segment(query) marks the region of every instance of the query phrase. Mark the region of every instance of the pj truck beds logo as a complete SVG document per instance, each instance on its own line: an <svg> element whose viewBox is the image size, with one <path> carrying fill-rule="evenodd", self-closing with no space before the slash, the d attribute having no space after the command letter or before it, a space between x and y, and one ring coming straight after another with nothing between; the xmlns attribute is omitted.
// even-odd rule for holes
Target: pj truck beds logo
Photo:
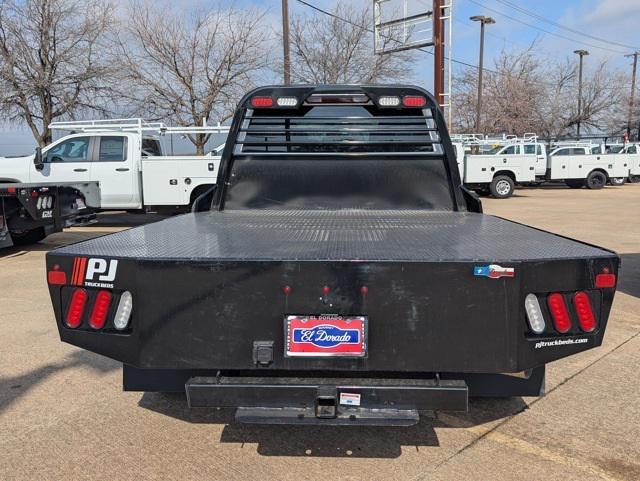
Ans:
<svg viewBox="0 0 640 481"><path fill-rule="evenodd" d="M107 260L99 258L74 257L71 279L71 285L94 287L112 288L117 272L118 260Z"/></svg>

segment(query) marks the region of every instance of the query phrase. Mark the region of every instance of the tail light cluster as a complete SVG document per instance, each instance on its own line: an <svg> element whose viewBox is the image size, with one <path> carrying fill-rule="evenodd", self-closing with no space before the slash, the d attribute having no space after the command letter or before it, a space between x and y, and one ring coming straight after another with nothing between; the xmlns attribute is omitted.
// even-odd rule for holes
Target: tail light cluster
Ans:
<svg viewBox="0 0 640 481"><path fill-rule="evenodd" d="M337 93L315 93L304 99L304 103L308 105L319 105L323 104L336 105L345 104L366 105L371 104L372 100L365 93ZM419 95L406 95L404 96L382 96L377 99L377 105L380 107L394 107L421 108L426 106L427 102L426 97ZM261 95L251 97L250 102L251 107L260 109L277 107L282 108L294 108L299 106L299 100L295 97L276 97Z"/></svg>
<svg viewBox="0 0 640 481"><path fill-rule="evenodd" d="M69 298L64 319L66 326L72 329L76 329L82 326L84 320L92 330L101 330L108 326L120 331L127 329L129 325L133 303L131 293L127 291L121 292L116 306L113 291L105 290L89 290L82 288L74 288ZM112 324L108 325L111 316Z"/></svg>
<svg viewBox="0 0 640 481"><path fill-rule="evenodd" d="M593 332L597 326L597 321L589 294L585 291L579 291L574 293L550 293L546 298L547 315L553 327L553 331L562 334L570 333L574 327L574 321L581 332ZM525 299L525 310L530 329L536 334L541 334L552 331L547 329L547 323L545 319L545 314L540 302L542 298L530 293Z"/></svg>

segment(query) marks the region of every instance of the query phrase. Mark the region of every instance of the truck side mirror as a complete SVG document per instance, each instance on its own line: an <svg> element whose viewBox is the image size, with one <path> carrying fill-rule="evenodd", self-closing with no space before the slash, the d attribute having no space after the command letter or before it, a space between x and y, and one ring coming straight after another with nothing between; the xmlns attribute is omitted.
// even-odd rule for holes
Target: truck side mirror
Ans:
<svg viewBox="0 0 640 481"><path fill-rule="evenodd" d="M42 155L42 151L40 147L36 147L35 152L34 161L34 165L37 171L38 170L43 170L44 166L43 158Z"/></svg>

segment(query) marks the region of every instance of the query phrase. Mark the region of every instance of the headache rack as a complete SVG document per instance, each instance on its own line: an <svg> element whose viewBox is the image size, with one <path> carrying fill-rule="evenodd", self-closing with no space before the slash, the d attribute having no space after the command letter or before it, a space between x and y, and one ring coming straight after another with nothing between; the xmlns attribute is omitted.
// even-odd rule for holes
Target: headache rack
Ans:
<svg viewBox="0 0 640 481"><path fill-rule="evenodd" d="M364 154L368 156L385 155L392 153L396 155L443 155L441 139L431 109L416 109L416 115L408 115L407 111L395 112L387 112L382 109L376 110L376 115L370 114L370 109L359 107L363 115L351 116L315 116L312 109L302 116L284 116L281 111L275 115L271 112L248 109L240 127L234 150L234 156L251 155L335 155L357 156ZM332 110L338 111L346 107L337 107ZM324 110L329 107L317 107Z"/></svg>

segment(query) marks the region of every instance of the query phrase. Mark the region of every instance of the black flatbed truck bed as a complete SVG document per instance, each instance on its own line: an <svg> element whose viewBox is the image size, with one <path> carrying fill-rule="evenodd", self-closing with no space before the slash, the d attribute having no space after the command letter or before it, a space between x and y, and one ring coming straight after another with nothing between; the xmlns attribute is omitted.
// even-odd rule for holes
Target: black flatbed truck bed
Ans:
<svg viewBox="0 0 640 481"><path fill-rule="evenodd" d="M85 224L92 221L95 217L95 209L100 206L100 197L99 186L97 182L85 182L53 183L44 182L40 183L0 183L0 248L33 243L43 239L50 234L61 231L65 227Z"/></svg>
<svg viewBox="0 0 640 481"><path fill-rule="evenodd" d="M274 154L269 150L309 127L291 119L289 136L259 141L241 133L254 123L269 137L282 113L248 122L250 100L266 90L272 98L287 94L302 99L331 88L268 88L251 94L242 102L223 156L221 188L196 204L196 212L59 249L47 255L47 269L74 273L75 283L49 284L62 340L124 362L125 390L186 391L190 407L239 407L237 418L250 422L285 422L344 424L409 424L416 421L415 409L466 409L468 395L540 395L544 389L544 364L601 344L613 296L619 259L613 252L482 213L479 200L461 187L447 135L432 98L422 91L405 87L386 88L388 95L424 95L432 111L425 122L438 132L429 141L442 147L394 154L378 150L352 136L356 116L321 116L308 121L326 135L340 123L348 124L349 140L319 139L320 149L306 139ZM327 356L318 349L298 355L293 325L315 320L348 331L349 321L358 324L362 338L361 350L352 355ZM100 292L76 273L86 261L100 267L95 273L114 278L101 287L113 295L107 323L97 330L88 326L88 311L77 328L64 323L75 291L85 289L89 307ZM563 301L571 322L568 330L559 333L547 299L557 294ZM112 321L124 292L130 293L134 306L126 329L116 329ZM533 332L524 307L528 295L534 295L546 323L542 332ZM587 332L577 315L576 293L584 293L598 325ZM325 144L349 146L335 154L343 164L326 159ZM389 173L382 194L369 188L381 179L377 166ZM384 87L362 88L370 100ZM613 276L614 284L603 288L599 281ZM394 179L393 171L404 168L410 172ZM291 179L297 177L299 182L287 190ZM358 168L367 171L354 181Z"/></svg>

